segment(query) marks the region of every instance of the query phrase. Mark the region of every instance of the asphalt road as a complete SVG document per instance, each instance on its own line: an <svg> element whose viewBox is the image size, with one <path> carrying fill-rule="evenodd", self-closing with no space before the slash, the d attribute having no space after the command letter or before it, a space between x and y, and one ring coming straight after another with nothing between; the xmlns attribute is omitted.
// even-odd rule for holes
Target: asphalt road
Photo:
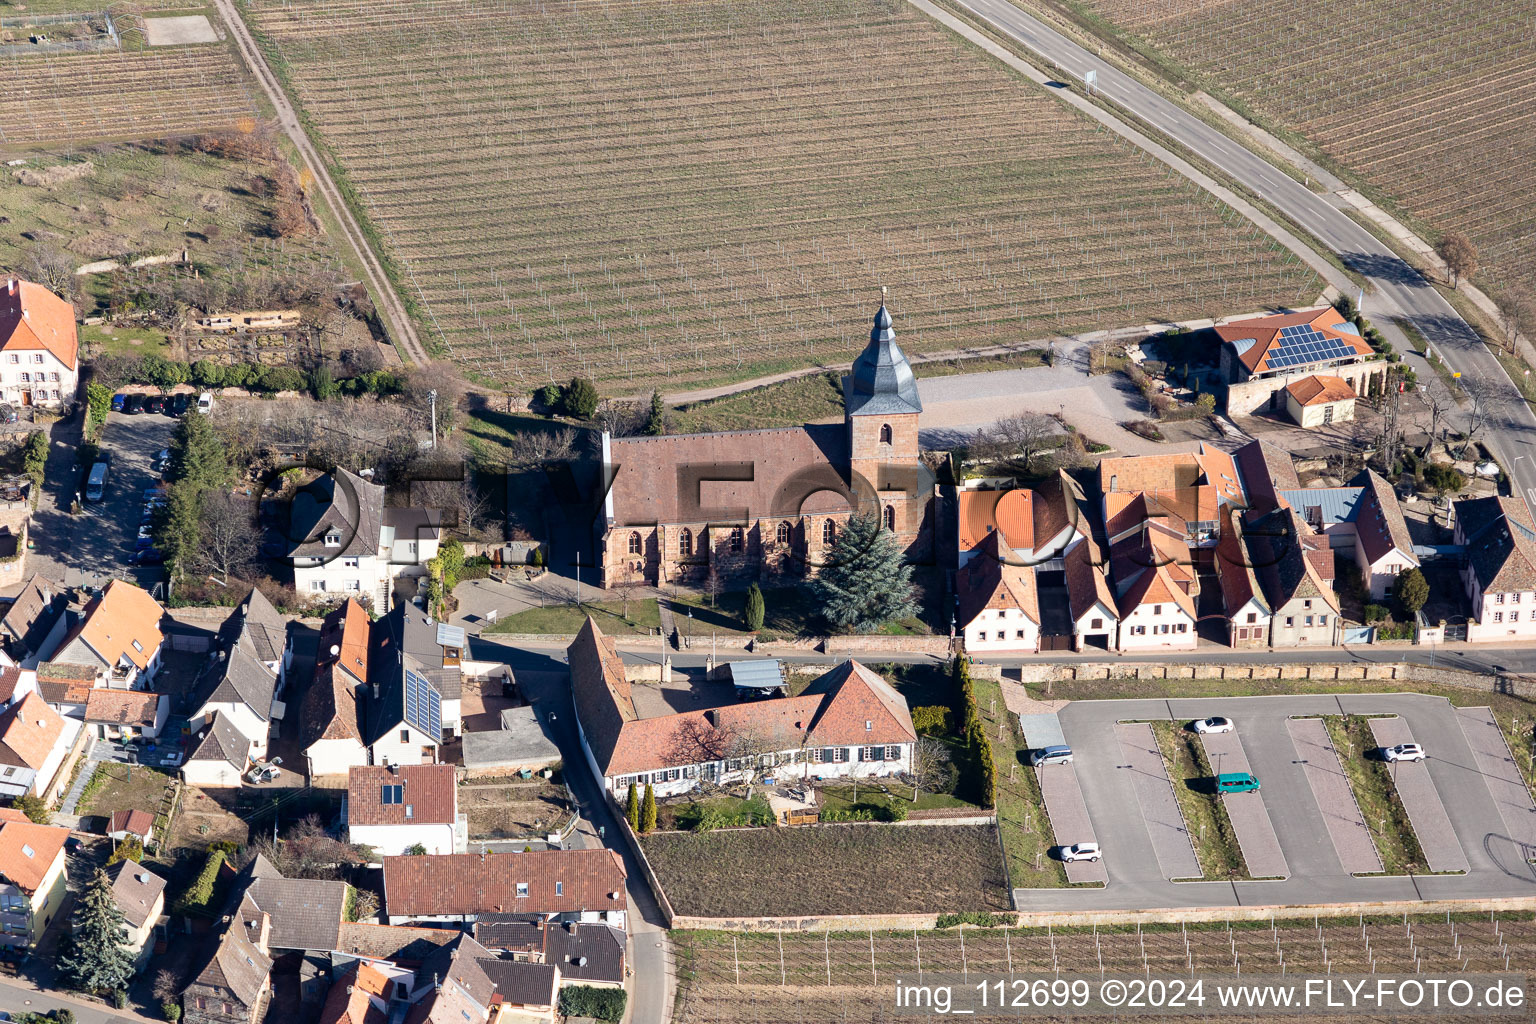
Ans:
<svg viewBox="0 0 1536 1024"><path fill-rule="evenodd" d="M77 1024L132 1024L137 1018L120 1015L82 1002L58 997L13 984L8 979L0 979L0 1008L13 1013L24 1011L38 1013L45 1013L57 1009L68 1009L73 1011Z"/></svg>
<svg viewBox="0 0 1536 1024"><path fill-rule="evenodd" d="M1516 493L1536 506L1536 416L1473 330L1424 278L1386 245L1344 213L1347 202L1330 193L1316 193L1215 128L1005 0L955 0L958 5L1081 81L1089 70L1097 72L1095 93L1165 134L1268 201L1370 281L1373 290L1365 296L1365 312L1376 317L1404 316L1468 379L1486 381L1493 393L1490 419L1482 437L1514 479Z"/></svg>
<svg viewBox="0 0 1536 1024"><path fill-rule="evenodd" d="M1521 845L1511 836L1456 714L1444 698L1412 694L1349 695L1072 702L1060 712L1065 739L1080 753L1074 765L1096 834L1104 837L1109 884L1102 890L1015 890L1016 904L1023 910L1135 909L1213 906L1298 904L1382 899L1419 900L1536 895L1536 872L1523 859ZM1426 766L1470 864L1467 874L1408 877L1356 877L1343 869L1285 723L1293 715L1339 713L1398 714L1432 753ZM1220 714L1236 721L1252 771L1261 778L1266 806L1290 873L1283 881L1247 882L1216 881L1170 882L1163 874L1138 801L1136 780L1116 741L1116 722L1167 719L1183 721Z"/></svg>

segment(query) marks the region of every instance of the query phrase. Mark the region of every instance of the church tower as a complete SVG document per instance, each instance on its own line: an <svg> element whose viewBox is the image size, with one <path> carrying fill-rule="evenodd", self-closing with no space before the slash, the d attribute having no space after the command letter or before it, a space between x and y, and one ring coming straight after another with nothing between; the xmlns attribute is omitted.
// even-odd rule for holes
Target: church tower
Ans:
<svg viewBox="0 0 1536 1024"><path fill-rule="evenodd" d="M931 481L925 485L926 474L919 473L919 420L922 408L913 371L896 341L891 317L883 302L875 316L868 345L854 363L850 375L843 381L851 476L861 502L868 502L878 494L882 523L906 540L918 534L928 503Z"/></svg>

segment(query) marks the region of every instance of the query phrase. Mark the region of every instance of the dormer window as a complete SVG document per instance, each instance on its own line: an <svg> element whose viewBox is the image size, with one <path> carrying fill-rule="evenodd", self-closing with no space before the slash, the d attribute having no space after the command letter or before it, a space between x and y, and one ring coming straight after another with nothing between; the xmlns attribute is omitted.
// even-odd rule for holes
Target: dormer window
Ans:
<svg viewBox="0 0 1536 1024"><path fill-rule="evenodd" d="M328 531L324 537L324 545L327 547L339 547L341 543L341 537L339 533L335 531Z"/></svg>

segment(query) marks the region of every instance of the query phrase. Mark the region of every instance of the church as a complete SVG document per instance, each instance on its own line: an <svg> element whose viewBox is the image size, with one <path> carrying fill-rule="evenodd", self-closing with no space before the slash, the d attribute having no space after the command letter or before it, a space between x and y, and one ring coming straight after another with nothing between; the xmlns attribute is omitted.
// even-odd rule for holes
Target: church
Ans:
<svg viewBox="0 0 1536 1024"><path fill-rule="evenodd" d="M883 528L894 533L910 559L928 558L933 550L936 481L920 460L918 437L922 408L914 374L895 339L891 316L883 303L875 316L869 342L843 382L845 414L842 424L807 424L799 427L652 437L601 437L606 479L613 481L605 500L598 541L605 588L625 583L702 585L712 570L723 586L734 588L753 582L788 582L814 574L830 553L850 517L857 512L878 514Z"/></svg>

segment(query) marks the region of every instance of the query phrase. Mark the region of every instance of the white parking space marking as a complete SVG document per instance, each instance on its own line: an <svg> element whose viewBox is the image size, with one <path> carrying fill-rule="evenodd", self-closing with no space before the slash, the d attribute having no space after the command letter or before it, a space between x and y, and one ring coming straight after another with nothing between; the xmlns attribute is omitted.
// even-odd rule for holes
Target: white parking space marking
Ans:
<svg viewBox="0 0 1536 1024"><path fill-rule="evenodd" d="M1431 871L1468 871L1468 862L1425 762L1396 762L1391 767L1395 785ZM1413 741L1413 736L1406 720L1394 718L1371 718L1370 727L1376 741L1382 748Z"/></svg>

